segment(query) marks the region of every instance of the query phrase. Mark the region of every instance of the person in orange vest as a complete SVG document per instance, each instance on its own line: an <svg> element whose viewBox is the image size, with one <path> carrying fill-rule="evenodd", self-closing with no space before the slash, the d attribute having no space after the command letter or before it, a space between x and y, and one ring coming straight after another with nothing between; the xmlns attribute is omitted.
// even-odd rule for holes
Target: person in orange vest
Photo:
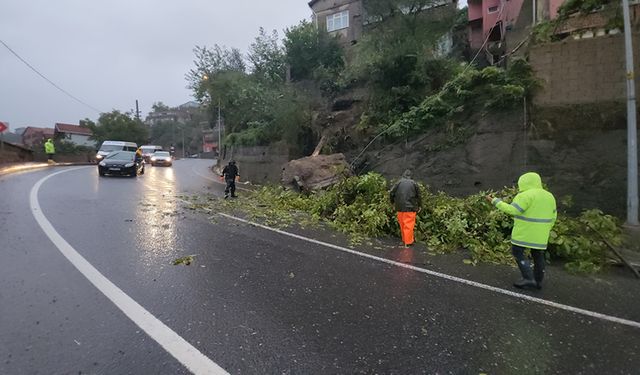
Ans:
<svg viewBox="0 0 640 375"><path fill-rule="evenodd" d="M403 174L401 179L396 183L390 191L390 196L391 200L394 205L397 212L397 218L400 228L403 244L407 247L411 246L415 243L414 235L414 231L417 213L420 211L421 203L421 198L418 184L412 178L412 172L407 169Z"/></svg>

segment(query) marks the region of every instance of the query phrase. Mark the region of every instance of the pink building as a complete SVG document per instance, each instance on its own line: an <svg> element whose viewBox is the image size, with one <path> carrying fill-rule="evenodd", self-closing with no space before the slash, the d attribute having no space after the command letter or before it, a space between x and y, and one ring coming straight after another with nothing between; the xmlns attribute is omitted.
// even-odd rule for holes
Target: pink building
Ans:
<svg viewBox="0 0 640 375"><path fill-rule="evenodd" d="M541 20L552 19L557 16L559 8L565 0L527 0L527 4L524 0L468 0L469 40L470 46L474 51L484 47L487 50L491 49L492 44L501 44L505 39L505 34L512 29L521 16L521 12L527 12L525 20L529 20L534 24Z"/></svg>
<svg viewBox="0 0 640 375"><path fill-rule="evenodd" d="M485 45L492 42L500 42L504 40L505 32L517 22L524 0L468 0L469 38L470 45L473 50L479 49Z"/></svg>

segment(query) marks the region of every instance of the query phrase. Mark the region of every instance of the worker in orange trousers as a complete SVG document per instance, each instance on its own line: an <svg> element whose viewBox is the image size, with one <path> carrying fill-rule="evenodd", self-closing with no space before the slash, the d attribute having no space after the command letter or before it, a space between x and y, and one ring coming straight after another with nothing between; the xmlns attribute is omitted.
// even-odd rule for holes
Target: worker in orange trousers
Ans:
<svg viewBox="0 0 640 375"><path fill-rule="evenodd" d="M414 231L417 213L420 211L421 203L420 191L417 183L412 178L412 171L406 170L403 174L401 179L396 183L390 191L390 196L391 200L394 205L397 212L397 217L400 228L403 244L407 247L413 245L415 241L414 236Z"/></svg>

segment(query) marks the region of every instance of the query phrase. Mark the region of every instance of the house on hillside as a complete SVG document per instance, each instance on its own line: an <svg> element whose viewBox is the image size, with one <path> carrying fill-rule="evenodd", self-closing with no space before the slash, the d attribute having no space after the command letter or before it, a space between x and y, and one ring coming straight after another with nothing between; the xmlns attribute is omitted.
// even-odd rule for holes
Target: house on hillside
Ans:
<svg viewBox="0 0 640 375"><path fill-rule="evenodd" d="M22 142L25 146L33 149L34 146L39 146L43 144L48 138L54 138L54 128L46 128L27 126L22 134Z"/></svg>
<svg viewBox="0 0 640 375"><path fill-rule="evenodd" d="M326 31L333 35L338 35L340 42L344 45L350 45L355 44L362 34L364 23L364 9L362 0L311 0L308 4L313 13L313 21L318 28Z"/></svg>
<svg viewBox="0 0 640 375"><path fill-rule="evenodd" d="M189 120L193 119L195 113L200 111L200 106L196 101L191 101L169 109L168 110L159 112L150 112L145 119L144 124L150 127L157 125L164 122L171 122L183 124L187 123Z"/></svg>
<svg viewBox="0 0 640 375"><path fill-rule="evenodd" d="M489 64L495 64L513 52L529 38L532 27L541 22L556 19L560 8L567 0L468 0L468 38L471 49L483 53ZM612 27L612 21L619 17L620 7L615 1L599 6L599 10L580 15L579 8L575 7L574 13L554 28L553 34L561 39L571 35L576 39L618 34L622 31L616 27ZM637 21L640 17L640 3L636 0L630 3L630 12L632 25L637 25Z"/></svg>
<svg viewBox="0 0 640 375"><path fill-rule="evenodd" d="M313 13L313 21L317 28L327 31L330 35L337 36L340 43L345 47L353 45L367 32L367 27L384 20L368 15L363 0L311 0L308 4ZM457 0L435 0L419 9L401 8L397 10L405 14L409 14L412 12L424 12L445 7L455 10L457 6Z"/></svg>
<svg viewBox="0 0 640 375"><path fill-rule="evenodd" d="M77 146L96 147L95 141L89 139L93 134L89 128L83 127L76 125L60 123L56 123L54 130L54 137L57 139L62 139Z"/></svg>
<svg viewBox="0 0 640 375"><path fill-rule="evenodd" d="M468 0L468 25L469 45L472 51L482 50L485 54L487 61L491 64L498 62L507 50L506 35L509 31L513 30L523 10L524 0ZM531 25L532 13L532 5L527 3L525 7L528 11L528 25ZM547 2L552 1L563 1L561 0L546 0ZM541 2L545 0L538 0Z"/></svg>

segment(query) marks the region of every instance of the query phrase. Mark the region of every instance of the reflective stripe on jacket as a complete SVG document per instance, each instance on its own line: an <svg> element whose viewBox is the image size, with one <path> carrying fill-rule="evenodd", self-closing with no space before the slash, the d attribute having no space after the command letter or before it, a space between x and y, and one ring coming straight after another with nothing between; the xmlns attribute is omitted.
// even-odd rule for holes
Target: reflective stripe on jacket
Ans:
<svg viewBox="0 0 640 375"><path fill-rule="evenodd" d="M530 172L521 176L518 182L519 192L510 205L498 198L493 199L493 204L502 211L510 215L514 216L514 224L511 237L511 243L525 248L540 249L545 250L548 244L549 234L555 223L557 216L556 202L554 196L549 192L543 189L540 176L536 173Z"/></svg>

